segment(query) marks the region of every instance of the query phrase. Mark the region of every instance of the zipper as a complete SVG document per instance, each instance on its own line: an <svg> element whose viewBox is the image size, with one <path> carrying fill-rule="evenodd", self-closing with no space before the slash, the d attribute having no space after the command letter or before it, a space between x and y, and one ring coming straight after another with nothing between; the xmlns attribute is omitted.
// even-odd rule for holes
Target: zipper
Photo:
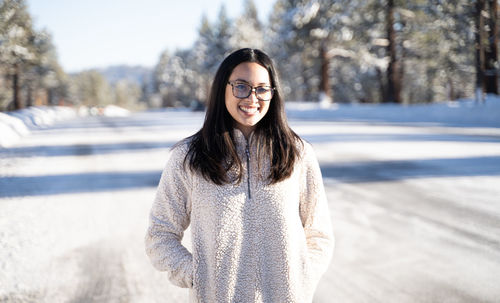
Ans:
<svg viewBox="0 0 500 303"><path fill-rule="evenodd" d="M250 187L251 189L250 182L250 155L248 141L245 149L247 164L247 177L248 195L249 199L251 199L251 192Z"/></svg>

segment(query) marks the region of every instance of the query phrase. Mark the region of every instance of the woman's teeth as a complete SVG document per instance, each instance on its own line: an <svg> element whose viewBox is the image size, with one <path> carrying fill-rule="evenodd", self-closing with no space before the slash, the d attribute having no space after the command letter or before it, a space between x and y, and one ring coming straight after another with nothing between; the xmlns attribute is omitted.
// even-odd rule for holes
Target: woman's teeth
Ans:
<svg viewBox="0 0 500 303"><path fill-rule="evenodd" d="M239 109L247 113L255 113L259 110L258 109L257 107L244 107L240 106L239 108L241 108Z"/></svg>

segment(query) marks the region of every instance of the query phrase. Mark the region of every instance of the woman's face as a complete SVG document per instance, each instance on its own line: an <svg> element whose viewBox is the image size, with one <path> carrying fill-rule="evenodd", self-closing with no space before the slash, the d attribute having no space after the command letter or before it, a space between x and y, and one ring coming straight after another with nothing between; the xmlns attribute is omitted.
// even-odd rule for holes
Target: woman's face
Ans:
<svg viewBox="0 0 500 303"><path fill-rule="evenodd" d="M256 125L266 114L269 108L270 101L261 101L257 99L254 90L247 98L241 99L234 97L232 90L232 85L227 84L225 94L225 104L228 111L232 117L235 123L235 127L241 130L246 138L254 130ZM251 62L245 62L236 66L229 77L229 82L235 84L247 84L253 87L262 86L271 86L270 78L267 69L257 63Z"/></svg>

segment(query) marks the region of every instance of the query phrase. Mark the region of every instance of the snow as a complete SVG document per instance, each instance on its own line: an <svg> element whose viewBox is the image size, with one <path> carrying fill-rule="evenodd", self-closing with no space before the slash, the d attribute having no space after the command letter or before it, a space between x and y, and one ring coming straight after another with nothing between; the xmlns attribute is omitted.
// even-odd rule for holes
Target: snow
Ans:
<svg viewBox="0 0 500 303"><path fill-rule="evenodd" d="M294 130L312 144L320 162L336 237L335 255L316 292L315 302L495 302L500 296L497 274L500 270L500 109L500 100L489 96L484 104L477 104L470 100L449 103L411 106L381 105L322 105L310 103L287 103L287 115ZM17 137L7 141L2 128L2 142L9 142L8 147L0 148L0 302L122 302L187 302L187 291L171 285L165 274L153 269L144 253L143 240L156 185L172 145L179 140L194 133L203 123L203 113L180 110L162 110L112 115L81 116L74 110L45 113L31 109L15 114L0 114L0 127L9 127Z"/></svg>
<svg viewBox="0 0 500 303"><path fill-rule="evenodd" d="M76 114L74 110L68 107L55 106L51 107L42 106L40 107L31 107L16 111L5 113L0 113L0 128L1 132L0 143L0 147L9 147L16 143L20 138L29 134L31 129L47 127L58 121L74 118Z"/></svg>
<svg viewBox="0 0 500 303"><path fill-rule="evenodd" d="M103 115L110 117L126 117L130 115L130 111L126 109L122 108L118 106L113 105L110 105L106 106L103 112Z"/></svg>
<svg viewBox="0 0 500 303"><path fill-rule="evenodd" d="M484 103L479 104L472 100L453 101L428 104L402 106L395 104L363 104L343 105L333 104L329 107L324 106L319 109L316 103L306 102L297 102L293 103L288 106L289 118L295 118L320 120L353 121L403 123L407 124L412 123L417 123L429 125L466 126L500 127L500 113L499 108L500 99L490 96Z"/></svg>
<svg viewBox="0 0 500 303"><path fill-rule="evenodd" d="M70 107L58 106L49 107L45 106L31 107L21 110L4 113L0 112L0 147L9 147L13 145L24 136L30 134L31 130L36 129L45 128L50 126L59 121L75 118L77 116L87 116L91 110L83 106L76 110ZM99 114L109 117L126 117L130 115L130 111L115 105L109 105L102 108L101 114L96 108L94 112L95 116Z"/></svg>

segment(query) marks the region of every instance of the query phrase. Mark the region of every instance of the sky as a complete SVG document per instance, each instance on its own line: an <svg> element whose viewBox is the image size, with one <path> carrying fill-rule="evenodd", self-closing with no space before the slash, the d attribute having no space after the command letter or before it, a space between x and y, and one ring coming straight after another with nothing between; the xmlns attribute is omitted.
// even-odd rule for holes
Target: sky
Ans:
<svg viewBox="0 0 500 303"><path fill-rule="evenodd" d="M163 0L89 0L82 1L72 0L27 0L28 9L33 19L34 28L38 30L46 29L51 35L57 51L59 62L66 72L75 72L87 69L123 64L132 65L154 66L157 62L161 53L167 49L171 51L188 48L193 45L196 38L202 15L206 14L211 22L215 22L221 6L223 3L229 17L233 19L239 17L243 11L243 0L214 0L210 1L196 0L183 0L179 1ZM266 23L275 0L254 0L261 22Z"/></svg>

